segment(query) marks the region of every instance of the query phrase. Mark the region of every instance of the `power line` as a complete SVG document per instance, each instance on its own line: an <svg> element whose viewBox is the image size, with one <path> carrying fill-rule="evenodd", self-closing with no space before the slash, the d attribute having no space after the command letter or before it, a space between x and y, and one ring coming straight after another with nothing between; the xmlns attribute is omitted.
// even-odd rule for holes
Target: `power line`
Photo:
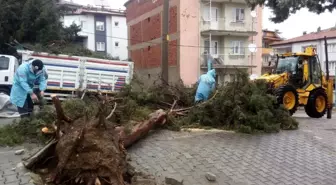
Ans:
<svg viewBox="0 0 336 185"><path fill-rule="evenodd" d="M185 45L175 44L169 43L169 45L182 47L186 47L201 48L216 48L220 49L223 48L223 49L227 48L231 49L235 47L219 47L221 46L216 47L212 47L197 45L199 46L195 45ZM159 43L151 41L145 41L134 39L118 37L106 35L103 35L110 38L120 39L120 40L137 41L143 43L156 44L154 45L160 44L162 43ZM94 33L83 31L80 32L94 35L96 34ZM259 48L272 49L272 48L258 47L255 48ZM250 48L248 47L242 46L244 47L238 47L241 48ZM330 53L336 53L336 52L327 52ZM277 49L275 48L273 48L273 49ZM101 34L100 36L102 36ZM159 37L158 39L160 39Z"/></svg>

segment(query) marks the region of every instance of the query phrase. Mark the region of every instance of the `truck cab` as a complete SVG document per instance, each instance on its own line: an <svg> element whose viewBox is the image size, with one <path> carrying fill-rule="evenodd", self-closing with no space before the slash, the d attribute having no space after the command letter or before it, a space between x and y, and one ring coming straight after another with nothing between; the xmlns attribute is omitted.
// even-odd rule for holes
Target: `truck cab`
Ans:
<svg viewBox="0 0 336 185"><path fill-rule="evenodd" d="M13 56L7 55L0 55L0 93L8 94L9 96L12 85L14 77L15 72L19 65L19 62L17 58Z"/></svg>

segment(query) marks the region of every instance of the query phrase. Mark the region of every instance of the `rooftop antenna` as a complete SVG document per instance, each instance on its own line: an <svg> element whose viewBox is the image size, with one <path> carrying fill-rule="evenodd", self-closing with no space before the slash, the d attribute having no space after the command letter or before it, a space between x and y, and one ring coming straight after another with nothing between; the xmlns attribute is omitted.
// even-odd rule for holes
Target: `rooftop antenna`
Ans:
<svg viewBox="0 0 336 185"><path fill-rule="evenodd" d="M110 5L109 5L107 0L95 0L94 5L98 7L104 8L105 7L110 7Z"/></svg>

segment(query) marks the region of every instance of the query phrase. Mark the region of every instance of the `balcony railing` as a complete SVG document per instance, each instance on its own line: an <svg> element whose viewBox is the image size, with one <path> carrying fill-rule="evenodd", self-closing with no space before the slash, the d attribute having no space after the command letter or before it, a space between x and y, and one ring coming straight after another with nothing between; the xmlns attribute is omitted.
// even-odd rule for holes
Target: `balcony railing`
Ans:
<svg viewBox="0 0 336 185"><path fill-rule="evenodd" d="M225 55L224 54L216 55L203 54L202 56L201 54L201 62L202 60L201 65L202 67L206 67L208 64L208 59L211 59L212 61L212 65L215 66L223 66L224 64L224 59Z"/></svg>
<svg viewBox="0 0 336 185"><path fill-rule="evenodd" d="M202 16L201 25L201 30L202 32L211 31L222 31L224 35L225 33L229 34L229 32L255 32L255 30L253 28L256 26L253 26L252 21L248 20L241 21L237 22L231 19L221 18L216 18L218 19L213 18L212 20L206 19L203 17Z"/></svg>
<svg viewBox="0 0 336 185"><path fill-rule="evenodd" d="M243 54L245 53L239 54L233 54L228 53L226 54L213 54L211 55L207 54L203 54L200 56L201 64L201 68L207 68L208 63L208 59L211 59L213 69L214 68L248 68L253 66L249 66L247 55Z"/></svg>

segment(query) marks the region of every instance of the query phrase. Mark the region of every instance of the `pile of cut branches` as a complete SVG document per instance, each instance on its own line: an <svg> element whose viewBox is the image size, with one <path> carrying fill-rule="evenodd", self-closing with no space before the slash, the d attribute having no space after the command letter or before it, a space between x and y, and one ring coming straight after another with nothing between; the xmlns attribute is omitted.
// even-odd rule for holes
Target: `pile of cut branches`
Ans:
<svg viewBox="0 0 336 185"><path fill-rule="evenodd" d="M280 131L281 129L286 130L298 129L298 123L283 107L278 105L275 96L268 93L266 81L250 81L247 73L239 72L237 80L218 87L216 91L208 101L189 108L178 111L182 116L179 118L174 120L178 125L193 126L197 125L214 127L226 129L231 129L246 133L263 132L267 133Z"/></svg>

